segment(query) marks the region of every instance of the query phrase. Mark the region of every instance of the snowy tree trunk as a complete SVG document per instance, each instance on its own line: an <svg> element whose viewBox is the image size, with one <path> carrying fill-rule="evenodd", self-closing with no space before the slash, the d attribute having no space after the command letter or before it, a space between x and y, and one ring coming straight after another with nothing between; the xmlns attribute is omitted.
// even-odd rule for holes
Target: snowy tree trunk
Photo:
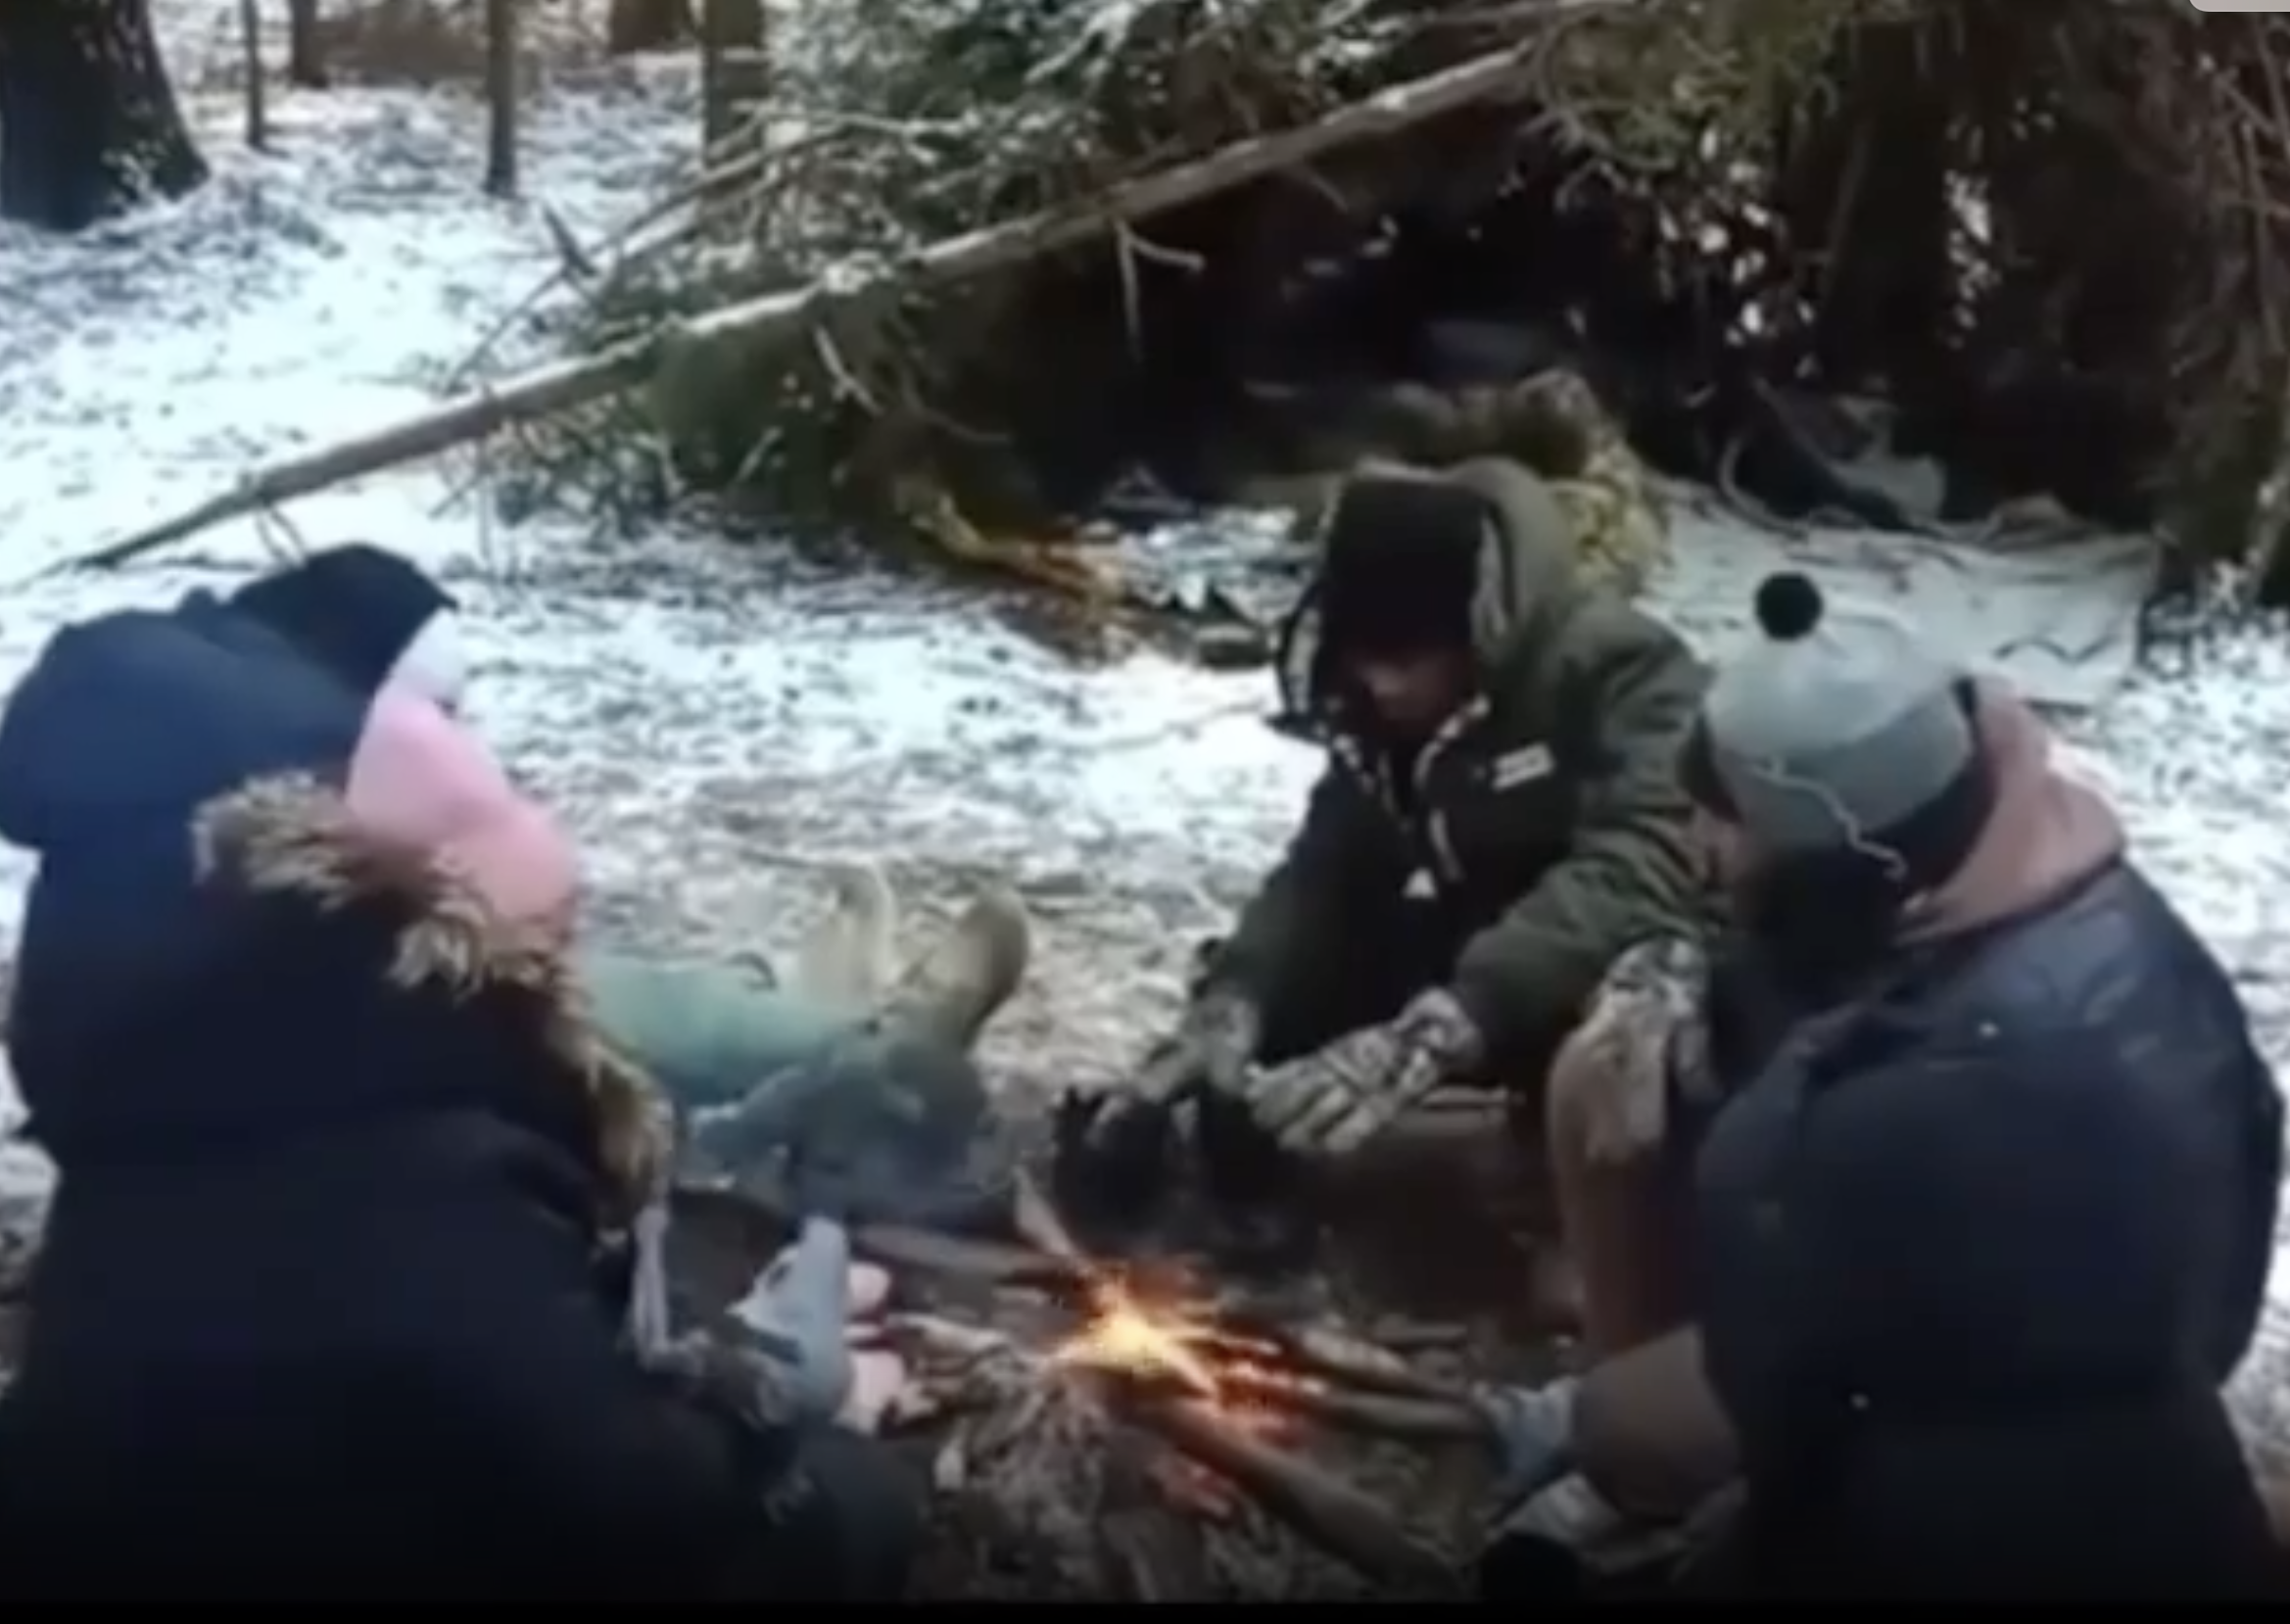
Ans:
<svg viewBox="0 0 2290 1624"><path fill-rule="evenodd" d="M318 0L288 0L289 39L288 83L300 88L321 89L327 87L328 78L318 36Z"/></svg>
<svg viewBox="0 0 2290 1624"><path fill-rule="evenodd" d="M694 30L692 9L687 0L612 0L607 13L606 40L608 53L618 55L672 48L692 39Z"/></svg>
<svg viewBox="0 0 2290 1624"><path fill-rule="evenodd" d="M488 108L487 163L483 187L489 196L504 199L515 197L518 187L518 146L517 18L514 0L487 0L484 9L486 36L485 77Z"/></svg>
<svg viewBox="0 0 2290 1624"><path fill-rule="evenodd" d="M151 199L178 197L200 186L209 172L184 123L152 29L148 0L8 0L0 6L0 216L56 231L77 231Z"/></svg>

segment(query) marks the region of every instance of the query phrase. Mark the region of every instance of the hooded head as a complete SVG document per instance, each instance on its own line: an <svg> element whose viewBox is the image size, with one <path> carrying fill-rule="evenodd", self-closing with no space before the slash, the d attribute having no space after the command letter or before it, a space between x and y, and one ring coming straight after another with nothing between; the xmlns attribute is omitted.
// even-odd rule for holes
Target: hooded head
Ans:
<svg viewBox="0 0 2290 1624"><path fill-rule="evenodd" d="M1406 733L1427 733L1460 705L1572 600L1575 594L1570 528L1547 485L1512 464L1484 460L1438 474L1397 465L1365 469L1347 480L1331 507L1323 534L1321 572L1291 627L1282 674L1291 710L1318 711L1364 704L1369 722Z"/></svg>
<svg viewBox="0 0 2290 1624"><path fill-rule="evenodd" d="M554 1023L549 966L575 904L572 847L542 809L517 794L480 743L421 697L392 689L366 702L324 679L279 639L233 614L131 612L102 617L57 634L0 713L0 836L38 857L21 934L8 1030L12 1063L38 1135L63 1167L167 1153L183 1144L301 1131L484 1085L477 1067L457 1074L408 1034L451 1033L451 1047L493 1039L452 1014L501 973L533 991L540 1031Z"/></svg>
<svg viewBox="0 0 2290 1624"><path fill-rule="evenodd" d="M406 687L451 713L460 708L469 676L454 600L429 574L402 556L363 543L322 549L249 584L230 597L229 606L271 629L363 696L389 686Z"/></svg>
<svg viewBox="0 0 2290 1624"><path fill-rule="evenodd" d="M1977 689L1968 672L1898 619L1874 607L1830 602L1809 577L1789 572L1766 579L1755 597L1758 641L1716 672L1687 750L1685 781L1699 809L1717 824L1753 927L1821 958L1845 959L1890 940L1905 905L1942 885L1973 854L1995 807L1997 784L1980 733Z"/></svg>

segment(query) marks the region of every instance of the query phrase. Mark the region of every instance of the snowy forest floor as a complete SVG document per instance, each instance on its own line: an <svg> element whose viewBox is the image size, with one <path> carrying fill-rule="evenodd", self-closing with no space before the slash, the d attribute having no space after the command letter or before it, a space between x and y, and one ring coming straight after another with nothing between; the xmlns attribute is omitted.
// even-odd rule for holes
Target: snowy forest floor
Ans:
<svg viewBox="0 0 2290 1624"><path fill-rule="evenodd" d="M425 557L462 594L479 638L475 719L585 841L597 929L683 949L787 944L820 898L805 863L861 853L882 857L917 899L944 906L985 873L1016 880L1042 927L1033 983L990 1036L986 1058L1014 1092L1110 1081L1174 1006L1184 958L1272 856L1299 808L1312 760L1265 729L1266 678L1199 673L1147 653L1080 670L1004 625L975 595L669 536L608 543L555 520L489 534L442 471L378 478L295 506L293 521L310 541L370 539ZM463 89L274 92L275 153L243 151L236 92L198 89L230 47L227 0L158 0L164 40L217 178L196 198L69 243L0 231L0 683L11 682L50 630L72 617L230 581L266 555L256 526L239 525L120 574L26 580L43 565L212 494L262 460L409 409L555 262L539 204L591 242L637 209L696 143L696 75L690 61L578 73L543 85L528 105L525 206L481 197L482 109ZM2121 799L2146 863L2241 976L2279 1066L2290 1054L2290 641L2256 629L2210 639L2070 730L2079 761ZM2277 1270L2277 1311L2241 1385L2270 1436L2290 1442L2290 1270ZM0 851L0 931L10 928L27 862Z"/></svg>

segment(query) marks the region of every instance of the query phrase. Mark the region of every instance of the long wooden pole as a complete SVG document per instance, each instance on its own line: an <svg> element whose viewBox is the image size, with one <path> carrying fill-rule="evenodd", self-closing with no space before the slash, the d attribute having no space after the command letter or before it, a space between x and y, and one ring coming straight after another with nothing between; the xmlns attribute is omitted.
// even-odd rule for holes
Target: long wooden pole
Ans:
<svg viewBox="0 0 2290 1624"><path fill-rule="evenodd" d="M1467 106L1519 93L1536 40L1530 39L1380 92L1303 126L1237 141L1199 159L1121 184L1087 200L936 241L898 263L868 270L825 274L800 286L733 305L578 358L546 365L468 393L378 431L275 462L245 477L236 487L151 527L38 572L113 567L225 523L355 478L433 455L520 422L537 420L639 385L651 376L659 343L677 334L688 341L760 337L805 326L847 300L892 288L919 290L957 282L1114 233L1119 226L1307 164L1343 147L1391 134ZM1551 0L1543 9L1554 16L1622 0Z"/></svg>

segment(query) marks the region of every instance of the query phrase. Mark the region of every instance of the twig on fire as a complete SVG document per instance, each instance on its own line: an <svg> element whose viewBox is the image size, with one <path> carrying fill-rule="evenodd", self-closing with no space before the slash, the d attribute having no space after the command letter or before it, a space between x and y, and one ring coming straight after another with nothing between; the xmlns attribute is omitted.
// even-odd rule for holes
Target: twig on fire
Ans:
<svg viewBox="0 0 2290 1624"><path fill-rule="evenodd" d="M1148 1310L1093 1265L1039 1188L1022 1173L1015 1192L1015 1223L1028 1240L1092 1281L1102 1318L1089 1337L1097 1346L1063 1350L1050 1361L1091 1382L1114 1414L1143 1428L1233 1483L1304 1538L1385 1585L1443 1595L1455 1592L1456 1570L1440 1552L1413 1537L1374 1500L1312 1462L1258 1436L1242 1417L1281 1411L1361 1431L1383 1423L1386 1435L1446 1441L1486 1436L1469 1408L1332 1391L1290 1366L1280 1344L1243 1335L1229 1339L1242 1357L1219 1359L1216 1350L1224 1335L1214 1327L1193 1327L1200 1345L1181 1328L1159 1324ZM1132 1368L1123 1358L1100 1357L1130 1352L1138 1357Z"/></svg>
<svg viewBox="0 0 2290 1624"><path fill-rule="evenodd" d="M1369 1392L1477 1412L1470 1390L1418 1372L1398 1354L1381 1345L1316 1325L1294 1325L1245 1306L1224 1309L1224 1314L1235 1326L1274 1342L1298 1368Z"/></svg>
<svg viewBox="0 0 2290 1624"><path fill-rule="evenodd" d="M1480 1411L1471 1405L1351 1391L1288 1374L1257 1371L1244 1362L1218 1372L1220 1381L1251 1406L1360 1436L1413 1444L1479 1443L1488 1438L1487 1424ZM1012 1334L929 1314L909 1312L890 1314L883 1323L893 1339L910 1343L917 1355L963 1361L1004 1355L1040 1369L1057 1362L1053 1358L1029 1351Z"/></svg>
<svg viewBox="0 0 2290 1624"><path fill-rule="evenodd" d="M1282 1409L1310 1421L1358 1436L1412 1444L1487 1444L1493 1437L1485 1414L1473 1405L1353 1391L1291 1377L1261 1396L1268 1408ZM1231 1384L1242 1395L1254 1392L1245 1369Z"/></svg>

